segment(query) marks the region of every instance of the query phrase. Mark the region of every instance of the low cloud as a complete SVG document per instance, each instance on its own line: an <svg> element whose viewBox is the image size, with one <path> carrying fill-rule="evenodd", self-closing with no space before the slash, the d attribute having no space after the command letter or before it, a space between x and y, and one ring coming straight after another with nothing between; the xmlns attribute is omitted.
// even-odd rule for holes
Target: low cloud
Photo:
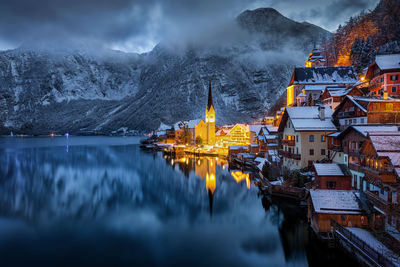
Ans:
<svg viewBox="0 0 400 267"><path fill-rule="evenodd" d="M245 1L235 0L205 0L201 1L189 0L117 0L113 1L101 0L40 0L36 1L26 0L3 0L0 11L0 49L14 48L22 44L49 43L55 46L67 42L99 44L109 48L141 53L151 50L157 43L172 40L176 42L199 38L204 34L231 21L244 10L262 7L273 7L284 15L296 20L305 20L331 30L335 30L338 24L343 24L348 18L364 9L373 8L379 0L333 0L322 2L315 0L305 0L301 1L287 0L282 1L272 0L249 0Z"/></svg>

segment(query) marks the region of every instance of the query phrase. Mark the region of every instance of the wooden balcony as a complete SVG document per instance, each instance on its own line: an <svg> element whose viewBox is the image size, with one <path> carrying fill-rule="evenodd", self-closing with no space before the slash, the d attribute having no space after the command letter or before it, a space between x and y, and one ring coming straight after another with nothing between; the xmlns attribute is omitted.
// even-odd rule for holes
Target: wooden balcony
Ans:
<svg viewBox="0 0 400 267"><path fill-rule="evenodd" d="M391 172L384 170L379 170L370 168L365 166L361 166L357 164L353 163L348 163L349 168L352 170L360 172L365 174L365 178L370 181L373 180L382 182L387 183L392 183L396 182L396 178L393 172Z"/></svg>
<svg viewBox="0 0 400 267"><path fill-rule="evenodd" d="M366 178L369 178L374 180L379 181L386 183L386 182L389 183L396 182L396 178L394 174L394 173L387 171L383 170L379 170L361 166L361 172L363 172L364 173Z"/></svg>
<svg viewBox="0 0 400 267"><path fill-rule="evenodd" d="M284 139L281 141L282 145L295 146L295 140L290 140Z"/></svg>

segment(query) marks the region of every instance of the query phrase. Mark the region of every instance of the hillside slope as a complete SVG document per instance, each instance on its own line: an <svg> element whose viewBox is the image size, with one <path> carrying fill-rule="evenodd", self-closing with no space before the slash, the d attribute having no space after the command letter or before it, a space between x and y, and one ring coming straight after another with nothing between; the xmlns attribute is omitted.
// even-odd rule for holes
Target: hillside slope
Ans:
<svg viewBox="0 0 400 267"><path fill-rule="evenodd" d="M174 44L160 43L149 53L138 55L112 51L103 51L91 52L77 49L61 50L38 50L31 48L22 48L0 53L0 134L7 134L11 131L29 134L46 134L51 130L74 133L84 133L96 131L106 133L122 128L126 129L145 130L157 128L161 123L170 124L182 119L203 118L207 95L208 80L212 81L215 108L218 124L233 122L246 122L265 114L286 86L294 65L303 63L312 46L327 37L330 33L312 24L295 22L283 16L275 10L268 8L242 12L229 26L230 38L214 38L211 42L203 41L188 42L178 47Z"/></svg>

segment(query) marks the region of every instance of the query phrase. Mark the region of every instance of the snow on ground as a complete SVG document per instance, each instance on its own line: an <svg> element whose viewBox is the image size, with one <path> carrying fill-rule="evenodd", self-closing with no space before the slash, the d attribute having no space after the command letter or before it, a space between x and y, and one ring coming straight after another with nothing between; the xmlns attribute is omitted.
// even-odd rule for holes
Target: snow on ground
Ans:
<svg viewBox="0 0 400 267"><path fill-rule="evenodd" d="M346 229L353 233L356 236L366 243L378 252L383 254L384 255L389 259L391 259L393 263L397 266L400 266L400 259L399 255L395 254L374 237L371 233L364 229L359 228L347 227L346 228Z"/></svg>

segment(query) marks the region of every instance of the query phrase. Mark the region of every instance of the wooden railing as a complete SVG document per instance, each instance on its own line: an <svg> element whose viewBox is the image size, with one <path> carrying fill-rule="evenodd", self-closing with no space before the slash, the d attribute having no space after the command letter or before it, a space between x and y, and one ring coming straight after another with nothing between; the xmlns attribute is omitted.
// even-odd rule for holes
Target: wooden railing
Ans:
<svg viewBox="0 0 400 267"><path fill-rule="evenodd" d="M385 210L387 209L389 204L386 200L381 198L376 194L372 192L368 191L366 191L365 194L368 200L372 202L375 205L381 209Z"/></svg>
<svg viewBox="0 0 400 267"><path fill-rule="evenodd" d="M339 233L344 237L360 250L360 252L365 254L377 264L383 266L395 266L392 261L388 259L385 255L377 251L372 247L355 235L350 231L338 223L334 220L331 219L331 228L332 226L334 234Z"/></svg>
<svg viewBox="0 0 400 267"><path fill-rule="evenodd" d="M348 163L349 168L355 171L361 172L365 174L366 179L372 179L378 181L387 182L391 182L395 180L394 173L390 172L386 170L379 170L368 167L353 163Z"/></svg>
<svg viewBox="0 0 400 267"><path fill-rule="evenodd" d="M295 142L294 138L293 140L284 139L282 141L281 139L281 143L284 145L293 146L295 146Z"/></svg>

